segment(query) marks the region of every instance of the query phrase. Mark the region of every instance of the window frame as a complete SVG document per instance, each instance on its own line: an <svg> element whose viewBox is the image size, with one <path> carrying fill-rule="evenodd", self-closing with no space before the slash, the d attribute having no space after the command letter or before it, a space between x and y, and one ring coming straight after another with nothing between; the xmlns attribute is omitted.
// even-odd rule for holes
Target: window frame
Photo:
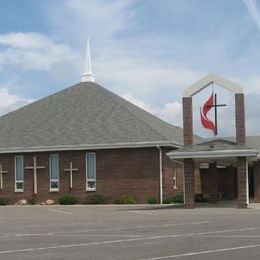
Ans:
<svg viewBox="0 0 260 260"><path fill-rule="evenodd" d="M96 176L96 153L94 152L89 152L85 154L87 155L85 157L86 163L86 191L96 191L96 183L97 185ZM88 158L87 160L88 155L94 155L94 173L95 177L93 178L88 178ZM88 182L95 182L95 188L88 187Z"/></svg>
<svg viewBox="0 0 260 260"><path fill-rule="evenodd" d="M50 154L49 157L49 191L52 192L58 192L60 187L60 183L59 179L60 175L59 158L59 154L55 153L56 154ZM52 176L52 156L57 156L58 160L58 177L57 179L53 179ZM56 182L58 183L58 187L56 188L52 188L52 182Z"/></svg>
<svg viewBox="0 0 260 260"><path fill-rule="evenodd" d="M16 155L15 158L15 192L24 192L24 157L23 155ZM16 168L17 164L17 158L22 158L22 180L17 180L17 166ZM23 188L21 189L17 188L17 184L20 183L22 183L23 184Z"/></svg>

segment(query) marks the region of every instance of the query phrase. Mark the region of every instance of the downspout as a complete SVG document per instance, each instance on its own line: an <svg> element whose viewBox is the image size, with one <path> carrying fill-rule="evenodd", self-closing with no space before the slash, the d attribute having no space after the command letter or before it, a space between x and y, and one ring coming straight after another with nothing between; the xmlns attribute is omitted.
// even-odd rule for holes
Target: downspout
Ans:
<svg viewBox="0 0 260 260"><path fill-rule="evenodd" d="M159 144L157 144L157 147L159 151L159 164L160 180L160 204L163 204L163 176L162 161L162 151Z"/></svg>

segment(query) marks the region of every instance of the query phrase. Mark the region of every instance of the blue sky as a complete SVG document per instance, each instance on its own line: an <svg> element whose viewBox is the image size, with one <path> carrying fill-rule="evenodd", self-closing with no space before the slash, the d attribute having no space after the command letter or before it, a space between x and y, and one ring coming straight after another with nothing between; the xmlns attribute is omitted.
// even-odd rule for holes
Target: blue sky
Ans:
<svg viewBox="0 0 260 260"><path fill-rule="evenodd" d="M6 113L23 105L58 91L80 81L80 77L83 67L86 38L90 35L93 66L96 82L151 112L172 123L181 126L181 92L195 81L212 71L230 79L244 86L247 97L247 115L248 135L260 134L260 121L258 104L260 99L260 0L206 0L166 0L162 1L152 0L143 1L133 0L116 1L102 0L41 0L0 0L0 114ZM224 128L228 113L225 111L220 114L223 119L222 135L231 135L229 128ZM196 131L205 135L211 135L198 127Z"/></svg>

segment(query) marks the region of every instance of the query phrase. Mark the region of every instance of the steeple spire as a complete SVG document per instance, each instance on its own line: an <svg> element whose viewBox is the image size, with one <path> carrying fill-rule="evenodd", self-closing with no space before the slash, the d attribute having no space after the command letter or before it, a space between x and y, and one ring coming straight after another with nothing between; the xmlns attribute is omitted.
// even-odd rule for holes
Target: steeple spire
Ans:
<svg viewBox="0 0 260 260"><path fill-rule="evenodd" d="M81 82L95 82L95 79L93 74L92 71L91 55L90 50L90 45L89 36L87 39L86 53L85 62L84 71L82 75L81 76Z"/></svg>

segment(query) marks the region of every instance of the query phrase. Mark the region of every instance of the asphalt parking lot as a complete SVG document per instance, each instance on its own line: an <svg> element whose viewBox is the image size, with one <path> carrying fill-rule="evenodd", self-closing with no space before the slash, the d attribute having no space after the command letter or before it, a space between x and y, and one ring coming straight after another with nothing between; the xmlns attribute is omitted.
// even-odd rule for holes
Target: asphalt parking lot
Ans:
<svg viewBox="0 0 260 260"><path fill-rule="evenodd" d="M14 206L0 207L0 259L138 259L220 259L260 259L260 209L241 210L233 208L199 208L192 210L187 210L182 208L141 206L28 206L22 207Z"/></svg>

